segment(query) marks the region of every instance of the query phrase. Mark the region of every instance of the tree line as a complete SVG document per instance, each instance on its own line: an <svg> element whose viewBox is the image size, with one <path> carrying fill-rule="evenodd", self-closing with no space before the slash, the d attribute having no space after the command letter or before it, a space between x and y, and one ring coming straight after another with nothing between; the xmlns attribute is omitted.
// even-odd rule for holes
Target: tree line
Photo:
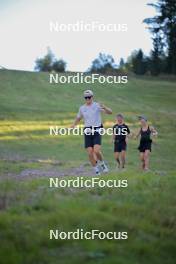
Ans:
<svg viewBox="0 0 176 264"><path fill-rule="evenodd" d="M141 49L133 51L126 61L122 57L119 63L117 64L112 56L108 54L100 53L92 62L90 66L87 71L93 73L108 74L112 74L127 73L132 72L138 75L150 74L151 75L156 76L160 74L176 74L176 0L159 0L154 4L152 3L148 4L156 9L157 15L151 18L146 18L143 22L147 24L148 28L152 35L153 48L147 57ZM56 59L54 55L49 48L47 54L42 58L37 59L35 69L39 71L46 71L65 72L67 63L62 59Z"/></svg>

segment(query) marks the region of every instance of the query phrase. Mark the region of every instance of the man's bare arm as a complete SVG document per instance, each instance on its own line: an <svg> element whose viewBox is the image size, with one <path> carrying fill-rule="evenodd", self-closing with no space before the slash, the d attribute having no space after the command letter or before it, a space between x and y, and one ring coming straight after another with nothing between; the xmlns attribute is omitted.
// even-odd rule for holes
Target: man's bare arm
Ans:
<svg viewBox="0 0 176 264"><path fill-rule="evenodd" d="M71 126L73 129L76 125L77 127L77 124L80 122L81 118L77 117L76 118L72 125Z"/></svg>
<svg viewBox="0 0 176 264"><path fill-rule="evenodd" d="M105 111L106 114L112 114L112 110L111 109L107 107L103 104L100 103L101 108Z"/></svg>

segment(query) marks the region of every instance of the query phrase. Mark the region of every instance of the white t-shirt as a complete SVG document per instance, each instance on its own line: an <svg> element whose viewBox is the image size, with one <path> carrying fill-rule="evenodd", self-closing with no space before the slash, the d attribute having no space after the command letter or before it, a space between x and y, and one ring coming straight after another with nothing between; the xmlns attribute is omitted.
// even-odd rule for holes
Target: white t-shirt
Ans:
<svg viewBox="0 0 176 264"><path fill-rule="evenodd" d="M104 112L104 109L102 109L99 103L94 102L90 105L85 104L83 105L79 108L79 111L77 115L78 118L82 118L84 119L85 127L97 127L101 126L102 122L101 117L101 112Z"/></svg>

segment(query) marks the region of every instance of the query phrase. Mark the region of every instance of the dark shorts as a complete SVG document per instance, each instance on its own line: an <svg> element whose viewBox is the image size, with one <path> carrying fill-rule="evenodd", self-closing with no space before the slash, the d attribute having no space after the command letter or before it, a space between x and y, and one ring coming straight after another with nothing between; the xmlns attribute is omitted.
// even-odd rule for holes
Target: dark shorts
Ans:
<svg viewBox="0 0 176 264"><path fill-rule="evenodd" d="M150 150L151 153L151 148L152 142L140 142L138 149L140 152L145 152L145 150Z"/></svg>
<svg viewBox="0 0 176 264"><path fill-rule="evenodd" d="M125 141L121 142L115 142L114 145L114 152L117 152L126 151L127 147L127 145Z"/></svg>
<svg viewBox="0 0 176 264"><path fill-rule="evenodd" d="M94 147L94 145L101 145L101 135L97 132L95 132L94 135L88 135L84 134L84 138L85 148L92 147Z"/></svg>

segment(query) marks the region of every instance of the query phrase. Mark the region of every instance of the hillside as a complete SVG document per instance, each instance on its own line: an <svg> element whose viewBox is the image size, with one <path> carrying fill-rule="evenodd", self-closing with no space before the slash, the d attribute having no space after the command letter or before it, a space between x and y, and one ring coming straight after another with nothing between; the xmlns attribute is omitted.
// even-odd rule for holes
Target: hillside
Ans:
<svg viewBox="0 0 176 264"><path fill-rule="evenodd" d="M0 258L2 264L9 264L79 263L134 264L138 263L147 264L174 264L176 248L175 242L176 236L176 203L175 192L176 186L175 171L175 153L176 145L175 141L176 115L175 109L176 93L176 84L172 81L165 81L158 78L147 79L130 77L127 85L101 85L97 83L93 85L50 85L48 73L40 73L0 70L0 232ZM49 189L49 176L73 179L78 175L87 177L91 175L81 135L77 137L71 136L49 136L49 125L68 126L72 123L80 105L84 103L82 96L83 91L89 87L95 92L95 100L102 102L113 109L113 116L103 116L105 126L113 126L115 114L119 112L124 114L126 122L134 133L139 127L137 116L144 113L148 118L150 123L156 127L160 136L155 140L151 157L151 171L143 174L139 169L139 154L137 150L138 143L135 139L130 140L128 150L127 170L123 172L115 172L115 163L113 159L113 147L109 136L103 137L103 151L105 158L111 169L110 174L100 177L104 179L127 179L129 185L127 190L117 189ZM49 240L48 235L49 228L58 228L65 230L74 230L79 227L88 230L92 229L128 231L129 237L128 241L103 241L95 240L69 241Z"/></svg>
<svg viewBox="0 0 176 264"><path fill-rule="evenodd" d="M68 161L82 161L86 159L85 153L81 146L82 142L82 137L68 137L63 140L63 138L49 136L49 125L60 125L69 126L75 117L80 105L84 103L82 96L82 92L87 88L92 88L95 94L95 100L102 102L112 108L113 115L103 117L105 124L109 125L113 124L116 113L120 112L124 114L126 121L134 132L139 128L137 117L140 113L147 116L149 120L159 131L159 137L156 142L154 160L154 166L158 169L175 169L175 164L172 155L175 148L174 131L176 114L175 109L176 87L174 82L156 80L130 79L127 85L102 85L98 84L92 85L78 85L74 84L64 85L50 85L48 79L48 73L38 73L0 70L0 109L1 131L1 140L0 144L1 150L0 157L14 158L15 155L21 158L56 159L64 161L69 153L71 157ZM104 137L104 148L108 162L112 161L112 147L110 137ZM129 157L129 163L134 162L134 155L137 155L136 149L138 142L131 140L129 149L132 153ZM68 142L70 145L69 151L67 145L63 142ZM75 149L79 149L75 155L73 154Z"/></svg>

